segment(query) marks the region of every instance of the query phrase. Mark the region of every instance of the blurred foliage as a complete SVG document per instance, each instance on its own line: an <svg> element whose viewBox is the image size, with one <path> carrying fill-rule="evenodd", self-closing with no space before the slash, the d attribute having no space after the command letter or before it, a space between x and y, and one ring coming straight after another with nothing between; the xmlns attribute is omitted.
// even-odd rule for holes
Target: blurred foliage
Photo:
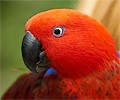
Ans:
<svg viewBox="0 0 120 100"><path fill-rule="evenodd" d="M3 95L3 94L6 90L13 82L19 76L24 73L28 71L23 62L21 54L21 43L24 33L24 26L26 22L30 17L39 12L44 11L49 9L58 8L75 8L77 5L78 0L30 0L14 1L10 0L4 1L6 0L2 1L1 2L1 52L2 50L0 57L1 55L1 76L2 74L1 81L1 95Z"/></svg>

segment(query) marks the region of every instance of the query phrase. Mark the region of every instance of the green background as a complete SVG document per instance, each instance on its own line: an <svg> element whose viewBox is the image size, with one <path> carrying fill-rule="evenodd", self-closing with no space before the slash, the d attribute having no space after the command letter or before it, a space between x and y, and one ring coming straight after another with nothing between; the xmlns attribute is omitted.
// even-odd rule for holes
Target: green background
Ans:
<svg viewBox="0 0 120 100"><path fill-rule="evenodd" d="M5 0L0 2L1 6L1 37L0 41L1 53L0 52L1 60L1 80L1 88L0 86L1 91L1 95L3 95L3 94L10 85L14 82L17 77L26 72L29 71L25 66L22 59L21 52L21 45L22 39L24 35L24 26L26 22L30 17L39 12L44 11L49 9L58 8L74 8L77 6L78 0L33 0L11 1L5 1Z"/></svg>

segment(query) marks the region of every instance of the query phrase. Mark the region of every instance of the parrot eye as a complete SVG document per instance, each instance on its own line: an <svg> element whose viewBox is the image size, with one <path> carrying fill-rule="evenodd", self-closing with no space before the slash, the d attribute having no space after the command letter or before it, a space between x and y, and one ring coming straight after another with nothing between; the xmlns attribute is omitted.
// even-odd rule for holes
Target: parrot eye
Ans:
<svg viewBox="0 0 120 100"><path fill-rule="evenodd" d="M65 30L65 27L61 26L58 26L53 28L53 32L52 32L55 37L60 37L64 34Z"/></svg>

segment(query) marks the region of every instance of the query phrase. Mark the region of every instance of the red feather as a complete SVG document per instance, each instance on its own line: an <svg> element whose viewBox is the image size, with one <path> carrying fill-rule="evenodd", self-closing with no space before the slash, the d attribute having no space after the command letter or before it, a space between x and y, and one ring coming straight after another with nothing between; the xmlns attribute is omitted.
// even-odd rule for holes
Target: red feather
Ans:
<svg viewBox="0 0 120 100"><path fill-rule="evenodd" d="M48 76L43 79L39 74L34 74L30 73L22 75L21 77L16 80L16 81L9 89L5 94L2 99L80 99L78 98L85 99L104 99L111 99L116 98L120 99L120 93L119 86L120 76L119 78L120 70L120 66L115 62L112 67L111 69L107 69L103 72L98 73L85 77L81 77L80 79L74 80L66 78L62 79L58 76L56 75L52 75Z"/></svg>

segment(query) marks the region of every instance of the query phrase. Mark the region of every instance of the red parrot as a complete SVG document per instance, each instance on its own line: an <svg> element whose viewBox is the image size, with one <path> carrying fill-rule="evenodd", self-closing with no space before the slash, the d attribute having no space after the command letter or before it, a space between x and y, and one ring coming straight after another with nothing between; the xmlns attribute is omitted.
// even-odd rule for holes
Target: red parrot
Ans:
<svg viewBox="0 0 120 100"><path fill-rule="evenodd" d="M23 39L22 44L22 54L25 65L34 73L28 73L21 76L16 81L8 90L1 99L120 99L120 64L115 47L114 41L105 27L99 22L95 20L95 19L83 14L78 11L70 9L54 9L50 10L36 14L36 15L29 19L25 26L25 31L26 33ZM52 72L47 70L53 68Z"/></svg>

